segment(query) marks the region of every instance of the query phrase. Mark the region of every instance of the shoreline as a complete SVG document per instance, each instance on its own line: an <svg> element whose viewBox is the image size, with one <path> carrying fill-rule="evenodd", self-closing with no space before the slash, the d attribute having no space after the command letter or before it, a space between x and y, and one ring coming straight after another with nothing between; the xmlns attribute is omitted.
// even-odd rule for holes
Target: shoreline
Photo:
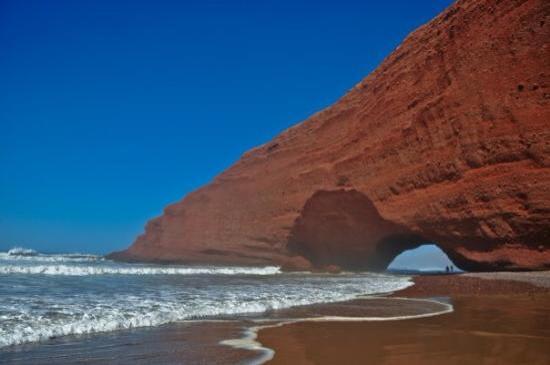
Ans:
<svg viewBox="0 0 550 365"><path fill-rule="evenodd" d="M258 339L259 332L262 331L285 326L308 322L315 323L338 322L382 322L399 321L433 317L452 312L454 307L451 304L427 298L398 297L386 294L387 295L368 297L341 302L308 305L295 307L282 310L291 313L297 311L301 308L308 310L331 307L335 307L344 311L349 310L348 306L353 305L365 306L366 302L378 300L381 301L393 301L414 302L424 306L428 304L440 306L438 310L415 314L409 314L388 316L350 315L331 315L307 316L283 319L267 319L257 321L271 323L272 324L260 324L244 328L242 337L231 339L227 339L220 341L220 345L228 346L235 349L255 352L260 354L249 361L248 364L258 365L263 364L273 359L276 352L272 348L264 346Z"/></svg>
<svg viewBox="0 0 550 365"><path fill-rule="evenodd" d="M550 293L550 271L529 273L524 272L518 273L514 272L476 273L465 273L442 275L418 275L412 277L414 284L408 287L392 294L407 297L424 297L478 295L511 295L545 293Z"/></svg>
<svg viewBox="0 0 550 365"><path fill-rule="evenodd" d="M9 363L48 363L49 356L54 356L59 364L69 364L76 359L91 364L112 359L122 364L145 363L154 359L158 363L180 363L193 359L215 364L231 359L230 363L261 364L305 364L364 363L366 355L374 358L373 363L398 364L448 364L479 363L482 355L492 357L488 364L522 363L501 360L496 354L479 353L495 346L514 349L514 344L529 339L534 342L521 345L537 356L526 355L530 364L549 363L550 357L543 349L550 347L550 272L508 273L422 275L408 276L414 284L395 292L362 296L343 302L323 303L280 309L257 316L228 319L191 320L159 326L80 336L64 336L43 343L19 345L11 350L0 351ZM453 340L438 340L450 337L459 337L460 351L466 353L471 348L479 350L468 358L453 352ZM518 360L518 354L507 354L509 359ZM209 348L206 354L197 350L205 346ZM483 347L476 345L479 341L490 344ZM445 352L450 359L436 357ZM511 323L500 323L507 318L512 318ZM452 357L460 356L455 362Z"/></svg>
<svg viewBox="0 0 550 365"><path fill-rule="evenodd" d="M455 310L408 320L395 320L386 323L365 319L337 320L309 319L258 328L254 341L271 352L271 359L262 363L273 364L284 364L291 360L295 364L328 364L338 362L352 364L365 362L365 356L375 354L378 362L392 364L460 363L479 362L489 355L491 364L515 363L522 358L514 353L485 353L494 347L523 338L532 338L535 343L526 345L533 355L528 361L533 364L547 363L550 359L545 350L550 344L550 328L531 320L542 312L546 318L550 315L550 271L529 273L466 273L447 275L418 275L413 277L414 285L390 294L385 298L423 299L432 300L443 297L449 298ZM507 311L524 333L508 333L499 321L506 321L506 316L485 319L476 317L477 313L492 310L496 312ZM452 338L434 344L433 339L423 338L435 331L441 338L448 338L451 333L460 333L467 345L460 354L453 352ZM476 341L483 336L492 340L484 346L477 346ZM425 332L418 333L417 329L426 326ZM468 324L462 329L461 325L470 321L477 322ZM449 352L445 358L437 354ZM533 328L523 328L531 323ZM396 348L394 352L383 349ZM460 330L452 329L457 326Z"/></svg>

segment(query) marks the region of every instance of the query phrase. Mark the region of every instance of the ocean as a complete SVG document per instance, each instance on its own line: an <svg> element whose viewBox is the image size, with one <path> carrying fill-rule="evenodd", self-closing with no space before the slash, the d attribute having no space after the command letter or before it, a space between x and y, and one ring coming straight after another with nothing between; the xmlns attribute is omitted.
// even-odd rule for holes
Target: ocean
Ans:
<svg viewBox="0 0 550 365"><path fill-rule="evenodd" d="M336 274L284 273L276 266L258 267L234 267L142 264L113 262L100 256L79 253L61 254L45 254L22 248L15 248L0 254L0 359L13 351L39 351L49 343L62 341L77 342L114 334L122 338L135 329L158 328L172 324L191 323L195 326L200 322L209 323L217 321L241 321L245 318L266 319L282 316L275 314L290 308L302 308L306 306L343 302L400 290L413 284L409 276L380 273L344 273ZM233 344L225 338L225 344ZM235 342L235 347L244 347Z"/></svg>

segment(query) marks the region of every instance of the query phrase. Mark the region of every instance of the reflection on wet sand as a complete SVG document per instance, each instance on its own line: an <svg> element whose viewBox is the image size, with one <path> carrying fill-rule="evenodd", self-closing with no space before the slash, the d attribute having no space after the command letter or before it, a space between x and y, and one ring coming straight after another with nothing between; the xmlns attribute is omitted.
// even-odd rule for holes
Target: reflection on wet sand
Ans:
<svg viewBox="0 0 550 365"><path fill-rule="evenodd" d="M516 295L458 296L451 300L455 311L440 316L389 322L302 322L264 330L259 332L259 341L265 346L275 350L275 358L268 364L435 364L492 364L496 365L511 364L550 364L550 294L540 293L527 295Z"/></svg>

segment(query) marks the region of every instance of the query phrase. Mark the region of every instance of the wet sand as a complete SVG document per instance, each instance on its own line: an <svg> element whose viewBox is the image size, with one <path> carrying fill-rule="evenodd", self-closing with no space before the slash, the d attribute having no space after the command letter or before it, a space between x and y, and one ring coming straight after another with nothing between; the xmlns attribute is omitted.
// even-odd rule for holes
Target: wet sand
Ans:
<svg viewBox="0 0 550 365"><path fill-rule="evenodd" d="M400 297L450 297L454 312L432 317L379 322L301 322L259 330L258 341L275 351L274 357L268 364L456 364L531 364L550 364L550 289L522 281L493 279L489 280L474 276L454 275L439 276L420 276L415 278L416 285L394 294Z"/></svg>
<svg viewBox="0 0 550 365"><path fill-rule="evenodd" d="M0 350L0 364L17 364L257 364L273 356L269 364L486 364L550 364L550 273L522 274L491 274L489 279L479 275L416 276L415 285L388 296L367 297L346 302L297 307L250 316L234 317L223 320L175 323L163 326L80 336L66 336L43 342L17 346ZM239 344L242 348L220 345L223 340Z"/></svg>
<svg viewBox="0 0 550 365"><path fill-rule="evenodd" d="M414 281L415 285L409 287L394 294L394 296L417 297L425 297L448 296L452 297L471 296L495 296L493 295L511 296L520 295L522 296L547 293L550 294L550 288L544 286L544 283L550 283L550 274L545 276L546 280L539 285L535 285L527 281L527 278L521 277L525 280L511 280L509 275L505 276L503 274L514 274L512 273L502 273L506 279L500 279L500 276L493 276L492 279L485 279L483 274L432 275L426 276L418 276L414 277ZM521 276L524 273L516 273Z"/></svg>
<svg viewBox="0 0 550 365"><path fill-rule="evenodd" d="M0 350L0 363L17 364L133 364L259 364L272 357L273 352L254 341L255 331L250 329L281 325L295 321L325 321L337 317L338 321L390 320L398 316L402 318L415 318L429 316L449 311L451 307L446 303L415 298L390 298L379 296L362 298L345 302L300 306L251 315L233 316L224 319L181 322L158 327L138 328L130 330L74 336L64 336L47 341L16 346ZM220 345L221 341L229 345Z"/></svg>
<svg viewBox="0 0 550 365"><path fill-rule="evenodd" d="M252 361L258 357L258 353L226 346L222 346L218 343L225 338L237 337L241 335L244 323L237 321L214 321L210 322L194 322L178 323L162 326L75 336L65 336L39 343L26 344L0 350L0 364L35 365L104 364L132 365L165 364L193 364L216 365L235 364Z"/></svg>

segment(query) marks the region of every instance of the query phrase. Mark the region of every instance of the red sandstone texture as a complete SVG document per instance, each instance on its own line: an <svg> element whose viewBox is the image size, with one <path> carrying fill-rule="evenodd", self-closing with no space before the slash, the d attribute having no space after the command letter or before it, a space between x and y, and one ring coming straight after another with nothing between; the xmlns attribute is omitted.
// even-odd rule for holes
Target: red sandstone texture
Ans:
<svg viewBox="0 0 550 365"><path fill-rule="evenodd" d="M436 242L459 267L468 270L548 269L550 265L550 21L550 2L543 0L460 0L427 24L414 31L378 68L333 105L283 133L270 142L245 153L239 161L212 182L166 208L163 215L150 221L145 232L125 251L113 254L114 259L231 264L279 264L290 269L316 268L323 269L383 269L400 252L426 242Z"/></svg>

